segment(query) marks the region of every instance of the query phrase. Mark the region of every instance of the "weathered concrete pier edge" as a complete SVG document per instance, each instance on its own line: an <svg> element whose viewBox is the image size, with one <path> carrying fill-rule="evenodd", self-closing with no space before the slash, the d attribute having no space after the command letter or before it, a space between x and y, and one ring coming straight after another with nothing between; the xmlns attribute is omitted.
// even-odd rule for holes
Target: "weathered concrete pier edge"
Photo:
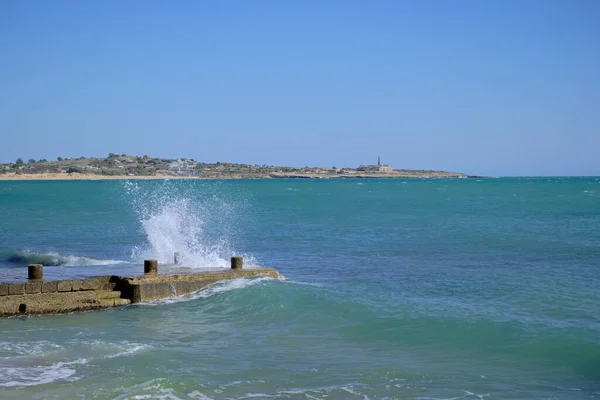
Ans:
<svg viewBox="0 0 600 400"><path fill-rule="evenodd" d="M38 264L28 265L28 281L24 283L0 283L0 316L7 316L29 314L40 314L63 313L111 307L175 297L194 292L218 281L242 278L267 277L278 279L283 278L276 270L262 267L244 269L242 257L231 257L231 270L211 270L197 273L165 274L158 274L158 261L147 259L144 263L144 276L94 276L81 280L43 281L43 266Z"/></svg>

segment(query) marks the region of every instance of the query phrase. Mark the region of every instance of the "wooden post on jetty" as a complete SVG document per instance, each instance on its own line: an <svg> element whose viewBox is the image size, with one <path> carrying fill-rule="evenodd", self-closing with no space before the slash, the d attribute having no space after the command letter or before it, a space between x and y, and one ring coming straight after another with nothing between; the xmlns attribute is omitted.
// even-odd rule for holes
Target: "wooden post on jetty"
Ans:
<svg viewBox="0 0 600 400"><path fill-rule="evenodd" d="M231 269L242 269L243 267L243 257L231 257Z"/></svg>
<svg viewBox="0 0 600 400"><path fill-rule="evenodd" d="M32 264L28 265L28 279L31 280L42 280L43 278L43 265L41 264Z"/></svg>
<svg viewBox="0 0 600 400"><path fill-rule="evenodd" d="M158 261L156 260L145 260L144 263L144 274L152 274L156 275L158 271Z"/></svg>

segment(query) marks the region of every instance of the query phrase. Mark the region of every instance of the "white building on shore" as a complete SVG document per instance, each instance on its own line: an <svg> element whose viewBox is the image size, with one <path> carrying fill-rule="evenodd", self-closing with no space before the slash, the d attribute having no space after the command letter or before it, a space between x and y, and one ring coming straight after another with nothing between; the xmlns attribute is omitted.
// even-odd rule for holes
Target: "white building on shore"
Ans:
<svg viewBox="0 0 600 400"><path fill-rule="evenodd" d="M372 172L393 172L392 166L388 165L382 165L381 162L379 155L378 157L378 161L377 165L369 165L361 164L358 169L359 171Z"/></svg>

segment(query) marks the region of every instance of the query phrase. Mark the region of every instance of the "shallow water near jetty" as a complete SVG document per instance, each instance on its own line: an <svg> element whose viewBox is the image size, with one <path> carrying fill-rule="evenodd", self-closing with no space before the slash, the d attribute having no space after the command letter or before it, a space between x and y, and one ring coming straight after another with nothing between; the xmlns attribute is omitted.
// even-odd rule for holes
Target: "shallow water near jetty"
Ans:
<svg viewBox="0 0 600 400"><path fill-rule="evenodd" d="M26 276L26 263L42 261L53 278L138 272L145 257L171 264L174 251L181 253L183 268L194 270L210 267L227 268L231 255L243 255L248 263L276 268L287 277L284 281L266 279L223 282L181 298L102 311L55 316L18 317L0 320L0 399L42 398L153 399L580 399L600 398L600 178L510 178L502 179L410 180L297 180L41 182L0 182L0 279Z"/></svg>

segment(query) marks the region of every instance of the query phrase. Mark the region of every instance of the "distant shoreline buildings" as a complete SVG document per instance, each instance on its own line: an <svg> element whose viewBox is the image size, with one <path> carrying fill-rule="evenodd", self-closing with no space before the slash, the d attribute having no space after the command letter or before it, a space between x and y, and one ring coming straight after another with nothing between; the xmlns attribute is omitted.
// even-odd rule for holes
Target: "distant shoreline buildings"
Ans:
<svg viewBox="0 0 600 400"><path fill-rule="evenodd" d="M376 165L361 165L357 168L294 167L267 165L254 165L225 162L207 163L184 158L173 159L110 153L108 157L102 158L91 157L69 158L58 157L56 161L30 159L27 163L19 157L14 163L0 164L0 180L93 179L119 179L150 178L154 179L175 177L215 179L233 178L237 179L254 178L345 178L350 177L365 178L370 177L379 178L410 177L426 178L451 177L465 177L469 175L442 171L394 169L389 165L382 164L379 156Z"/></svg>
<svg viewBox="0 0 600 400"><path fill-rule="evenodd" d="M393 172L392 166L388 165L382 165L381 162L380 156L378 156L378 160L377 165L368 165L362 164L358 167L357 171L376 172Z"/></svg>

